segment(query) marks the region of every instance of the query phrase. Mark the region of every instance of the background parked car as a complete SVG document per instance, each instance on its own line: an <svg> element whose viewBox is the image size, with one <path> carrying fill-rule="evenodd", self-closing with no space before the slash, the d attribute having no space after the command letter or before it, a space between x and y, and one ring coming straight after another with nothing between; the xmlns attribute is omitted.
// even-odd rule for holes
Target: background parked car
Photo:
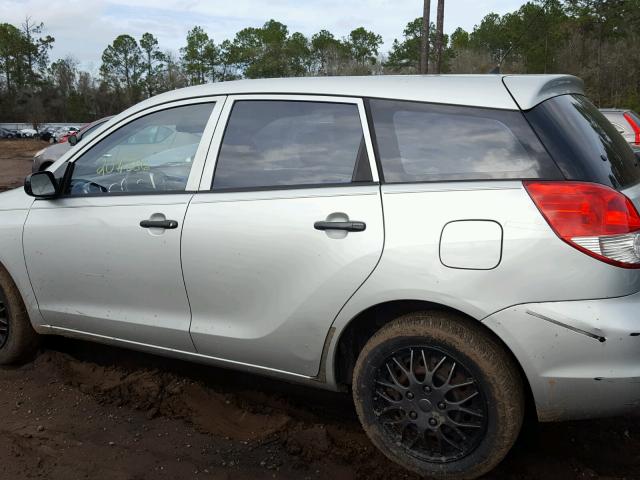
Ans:
<svg viewBox="0 0 640 480"><path fill-rule="evenodd" d="M601 109L601 111L608 120L610 121L629 143L640 146L640 115L631 110L623 109Z"/></svg>
<svg viewBox="0 0 640 480"><path fill-rule="evenodd" d="M16 138L16 133L8 129L2 128L0 126L0 138L5 138L9 139L12 138Z"/></svg>
<svg viewBox="0 0 640 480"><path fill-rule="evenodd" d="M39 135L40 139L44 141L49 142L52 137L57 130L57 128L53 127L44 127L46 128L40 130Z"/></svg>
<svg viewBox="0 0 640 480"><path fill-rule="evenodd" d="M56 137L57 143L63 143L67 142L69 137L76 132L65 131L63 132L62 132Z"/></svg>
<svg viewBox="0 0 640 480"><path fill-rule="evenodd" d="M59 143L66 142L69 136L77 132L81 129L74 126L67 126L58 129L52 136L53 141L50 140L50 143Z"/></svg>
<svg viewBox="0 0 640 480"><path fill-rule="evenodd" d="M20 133L23 138L33 138L37 136L38 135L38 131L34 129L30 128L25 128L20 130Z"/></svg>
<svg viewBox="0 0 640 480"><path fill-rule="evenodd" d="M35 172L45 170L55 162L59 158L76 144L89 134L92 133L112 117L110 116L95 121L86 125L79 131L73 135L74 139L72 142L65 140L45 148L36 153L33 160L32 171Z"/></svg>

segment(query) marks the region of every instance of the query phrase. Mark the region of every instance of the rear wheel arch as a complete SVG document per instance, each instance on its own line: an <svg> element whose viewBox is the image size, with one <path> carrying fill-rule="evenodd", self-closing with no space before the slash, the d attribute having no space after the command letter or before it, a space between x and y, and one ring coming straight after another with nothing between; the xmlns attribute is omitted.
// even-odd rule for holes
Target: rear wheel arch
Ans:
<svg viewBox="0 0 640 480"><path fill-rule="evenodd" d="M349 386L352 381L353 371L358 357L368 340L383 327L400 317L407 314L426 311L440 311L454 313L464 322L468 322L482 329L499 344L517 367L523 384L526 402L526 411L525 415L527 419L537 420L535 401L529 381L517 357L505 342L492 330L478 320L458 310L445 305L421 300L397 300L382 303L372 306L361 312L351 319L339 333L334 353L332 366L335 380L338 385Z"/></svg>

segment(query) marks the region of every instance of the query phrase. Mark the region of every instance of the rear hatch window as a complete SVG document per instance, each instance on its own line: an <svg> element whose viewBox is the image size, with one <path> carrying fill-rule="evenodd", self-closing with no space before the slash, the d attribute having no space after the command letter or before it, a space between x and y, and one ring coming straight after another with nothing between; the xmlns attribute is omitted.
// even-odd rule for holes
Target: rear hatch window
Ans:
<svg viewBox="0 0 640 480"><path fill-rule="evenodd" d="M640 165L630 146L619 132L587 98L581 95L563 95L547 100L524 114L567 179L599 183L621 190L640 183Z"/></svg>

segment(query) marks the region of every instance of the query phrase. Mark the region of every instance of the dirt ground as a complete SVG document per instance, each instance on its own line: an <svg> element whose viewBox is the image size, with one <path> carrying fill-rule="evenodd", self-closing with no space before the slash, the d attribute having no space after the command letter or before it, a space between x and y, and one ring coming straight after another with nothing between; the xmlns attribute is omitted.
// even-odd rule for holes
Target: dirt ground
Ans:
<svg viewBox="0 0 640 480"><path fill-rule="evenodd" d="M360 428L349 395L314 390L254 376L84 342L48 337L39 356L33 362L18 368L0 368L0 480L42 478L51 480L96 479L120 480L213 478L218 479L409 479L413 477L387 460L371 445ZM497 480L640 479L640 417L623 418L539 425L529 424L513 451L488 478ZM0 187L21 185L23 176L30 171L29 156L45 144L34 141L0 141Z"/></svg>
<svg viewBox="0 0 640 480"><path fill-rule="evenodd" d="M20 186L23 184L25 176L31 173L31 168L33 156L37 151L49 145L47 143L39 140L20 139L14 140L0 140L0 191Z"/></svg>

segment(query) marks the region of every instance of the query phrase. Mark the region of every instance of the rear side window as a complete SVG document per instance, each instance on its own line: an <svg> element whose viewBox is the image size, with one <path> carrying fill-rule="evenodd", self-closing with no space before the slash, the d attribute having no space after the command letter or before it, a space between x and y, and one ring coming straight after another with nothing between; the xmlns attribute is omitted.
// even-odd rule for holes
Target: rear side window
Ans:
<svg viewBox="0 0 640 480"><path fill-rule="evenodd" d="M620 133L587 98L581 95L562 95L548 100L530 110L525 114L554 159L568 179L598 183L621 189L640 182L640 166L631 148Z"/></svg>
<svg viewBox="0 0 640 480"><path fill-rule="evenodd" d="M213 190L306 186L315 185L348 184L355 181L371 181L371 176L360 117L357 105L349 104L299 101L261 100L254 101L242 100L235 103L228 122L218 158L213 183Z"/></svg>
<svg viewBox="0 0 640 480"><path fill-rule="evenodd" d="M390 183L495 179L560 178L560 172L533 133L520 112L440 105L401 101L371 100L370 107L385 181Z"/></svg>

